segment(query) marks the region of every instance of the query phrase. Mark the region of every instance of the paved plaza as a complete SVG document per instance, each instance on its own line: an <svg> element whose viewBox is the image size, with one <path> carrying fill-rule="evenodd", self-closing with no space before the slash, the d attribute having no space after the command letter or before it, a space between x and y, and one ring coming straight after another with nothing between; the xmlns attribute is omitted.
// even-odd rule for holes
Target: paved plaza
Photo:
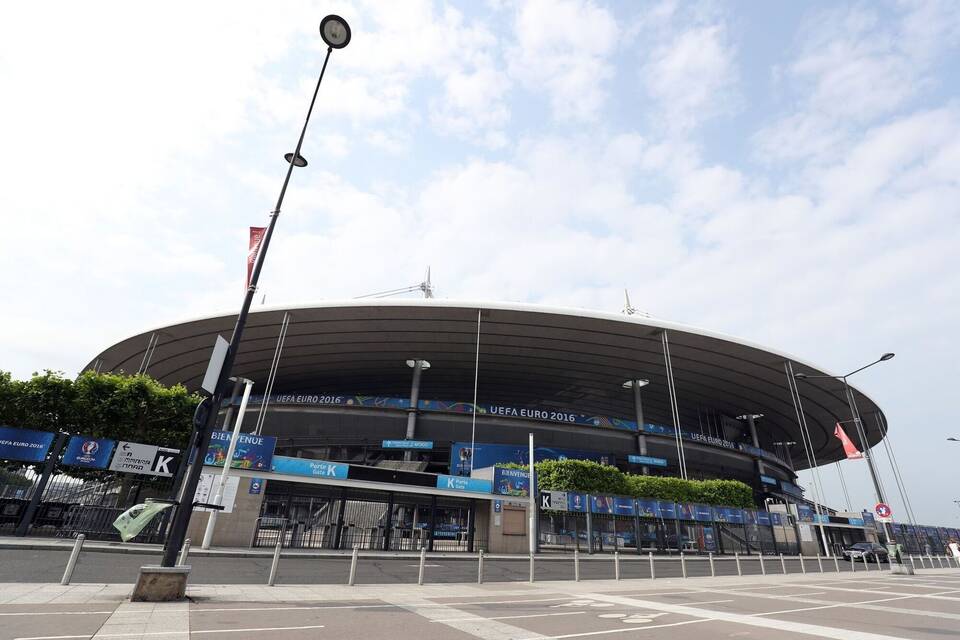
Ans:
<svg viewBox="0 0 960 640"><path fill-rule="evenodd" d="M175 640L192 637L275 638L281 640L378 637L432 639L653 638L680 640L687 638L835 638L845 640L875 640L896 638L937 639L960 637L960 569L926 569L913 576L893 576L887 572L803 574L682 579L559 581L537 583L437 584L263 586L259 585L191 585L186 603L155 604L126 602L131 584L78 583L69 586L41 583L0 583L0 640L64 640L97 638Z"/></svg>

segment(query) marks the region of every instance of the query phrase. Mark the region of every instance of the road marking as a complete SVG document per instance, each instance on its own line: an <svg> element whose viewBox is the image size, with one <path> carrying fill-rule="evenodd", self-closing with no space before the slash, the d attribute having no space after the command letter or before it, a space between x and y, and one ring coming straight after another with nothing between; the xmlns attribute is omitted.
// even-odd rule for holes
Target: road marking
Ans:
<svg viewBox="0 0 960 640"><path fill-rule="evenodd" d="M651 609L711 620L730 622L738 624L805 634L838 640L903 640L896 636L892 636L823 626L807 623L803 623L736 613L702 609L693 606L664 603L596 593L582 595L627 606Z"/></svg>
<svg viewBox="0 0 960 640"><path fill-rule="evenodd" d="M500 620L511 619L534 618L543 617L562 616L579 615L587 612L582 611L578 611L574 612L563 612L536 614L506 616L486 617L485 620ZM460 618L438 619L431 620L431 622L437 622L441 623L457 621L471 621L475 620L476 616L470 616L472 617Z"/></svg>
<svg viewBox="0 0 960 640"><path fill-rule="evenodd" d="M837 591L842 591L860 593L876 593L882 595L892 595L919 598L924 598L941 600L956 601L960 600L958 597L951 597L945 594L960 593L960 590L948 590L935 593L917 594L913 594L901 592L885 591L881 591L869 589L860 589L822 585L818 585L818 588Z"/></svg>
<svg viewBox="0 0 960 640"><path fill-rule="evenodd" d="M344 609L393 608L402 608L407 603L385 603L383 604L357 605L314 605L292 606L258 607L202 608L191 608L189 613L226 612L247 612L266 611ZM511 604L545 602L554 602L564 600L571 600L571 596L550 598L485 601L470 601L439 603L428 602L420 603L410 603L410 606L423 607L431 607L464 606L494 604Z"/></svg>
<svg viewBox="0 0 960 640"><path fill-rule="evenodd" d="M432 621L436 621L449 627L484 640L514 640L521 637L537 640L545 637L540 634L496 620L493 620L452 608L449 604L432 603L424 599L418 603L391 603L396 606Z"/></svg>
<svg viewBox="0 0 960 640"><path fill-rule="evenodd" d="M317 629L324 628L324 625L311 625L309 626L254 628L222 629L179 631L167 631L102 634L98 633L95 637L100 638L118 638L152 636L179 635L226 633L294 630ZM91 638L95 636L88 634L87 635L55 636L21 637L13 640L58 640L72 638Z"/></svg>
<svg viewBox="0 0 960 640"><path fill-rule="evenodd" d="M109 611L88 611L66 612L0 612L0 616L41 616L64 615L101 615L115 613L111 610ZM63 636L67 638L71 636Z"/></svg>
<svg viewBox="0 0 960 640"><path fill-rule="evenodd" d="M593 636L618 633L642 631L693 624L708 622L708 619L698 619L672 623L668 623L641 627L629 627L607 630L587 632L550 636L528 636L522 640L532 640L539 638L546 640L560 640L569 638L573 638Z"/></svg>

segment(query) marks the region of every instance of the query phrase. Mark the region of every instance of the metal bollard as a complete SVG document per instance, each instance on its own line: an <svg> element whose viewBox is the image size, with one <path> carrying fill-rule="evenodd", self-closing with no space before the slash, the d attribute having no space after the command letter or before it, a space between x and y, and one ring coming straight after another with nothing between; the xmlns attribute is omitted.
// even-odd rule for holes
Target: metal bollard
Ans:
<svg viewBox="0 0 960 640"><path fill-rule="evenodd" d="M854 574L856 571L856 558L854 558L851 554L850 559L851 570Z"/></svg>
<svg viewBox="0 0 960 640"><path fill-rule="evenodd" d="M681 551L680 554L681 565L682 573L682 577L687 579L687 575L685 555L683 551Z"/></svg>
<svg viewBox="0 0 960 640"><path fill-rule="evenodd" d="M933 560L932 555L928 554L928 558L930 562L930 567L931 569L934 568Z"/></svg>
<svg viewBox="0 0 960 640"><path fill-rule="evenodd" d="M821 574L824 572L821 555L818 552L817 556L817 560L819 569L819 571Z"/></svg>
<svg viewBox="0 0 960 640"><path fill-rule="evenodd" d="M838 559L835 555L833 558L835 566L836 573L840 573L840 568Z"/></svg>
<svg viewBox="0 0 960 640"><path fill-rule="evenodd" d="M875 554L875 558L878 570L878 571L882 571L882 566L879 554Z"/></svg>
<svg viewBox="0 0 960 640"><path fill-rule="evenodd" d="M787 574L784 557L783 553L780 553L780 560L782 569L782 573L785 575Z"/></svg>
<svg viewBox="0 0 960 640"><path fill-rule="evenodd" d="M60 583L62 585L69 585L77 562L85 540L85 535L80 533L77 537Z"/></svg>
<svg viewBox="0 0 960 640"><path fill-rule="evenodd" d="M916 568L914 559L912 555L909 555L908 557L910 561L912 567L915 572L916 570Z"/></svg>
<svg viewBox="0 0 960 640"><path fill-rule="evenodd" d="M653 553L648 551L649 564L650 570L650 575L651 579L655 579L655 569Z"/></svg>
<svg viewBox="0 0 960 640"><path fill-rule="evenodd" d="M351 558L351 563L349 573L348 586L354 586L355 582L358 559L359 545L354 545Z"/></svg>
<svg viewBox="0 0 960 640"><path fill-rule="evenodd" d="M478 584L482 584L484 577L484 567L483 569L484 561L484 550L480 548L478 558L478 578L477 580Z"/></svg>
<svg viewBox="0 0 960 640"><path fill-rule="evenodd" d="M535 580L535 555L531 553L529 556L529 582L534 584Z"/></svg>
<svg viewBox="0 0 960 640"><path fill-rule="evenodd" d="M739 553L735 551L735 559L736 563L737 573L738 576L742 576L741 562L740 560Z"/></svg>
<svg viewBox="0 0 960 640"><path fill-rule="evenodd" d="M580 569L579 550L575 548L574 553L574 577L575 581L580 582Z"/></svg>
<svg viewBox="0 0 960 640"><path fill-rule="evenodd" d="M709 551L709 560L711 575L711 577L715 577L715 569L713 553Z"/></svg>
<svg viewBox="0 0 960 640"><path fill-rule="evenodd" d="M268 586L273 586L275 585L282 546L284 538L280 537L275 548L272 563L268 580Z"/></svg>
<svg viewBox="0 0 960 640"><path fill-rule="evenodd" d="M178 559L177 564L179 566L185 565L190 550L191 544L191 538L186 538L181 549Z"/></svg>
<svg viewBox="0 0 960 640"><path fill-rule="evenodd" d="M761 574L765 576L766 575L765 564L764 566L763 556L762 552L758 554L759 556L759 561L761 572Z"/></svg>
<svg viewBox="0 0 960 640"><path fill-rule="evenodd" d="M869 572L870 570L869 562L867 557L864 553L863 557L864 567L865 567L865 571Z"/></svg>
<svg viewBox="0 0 960 640"><path fill-rule="evenodd" d="M614 556L615 580L621 580L620 569L620 565L619 552L615 550Z"/></svg>
<svg viewBox="0 0 960 640"><path fill-rule="evenodd" d="M798 555L802 573L806 576L806 572L804 560L802 553L798 554Z"/></svg>
<svg viewBox="0 0 960 640"><path fill-rule="evenodd" d="M423 585L424 581L425 561L426 547L422 547L421 550L419 564L418 581L418 585Z"/></svg>

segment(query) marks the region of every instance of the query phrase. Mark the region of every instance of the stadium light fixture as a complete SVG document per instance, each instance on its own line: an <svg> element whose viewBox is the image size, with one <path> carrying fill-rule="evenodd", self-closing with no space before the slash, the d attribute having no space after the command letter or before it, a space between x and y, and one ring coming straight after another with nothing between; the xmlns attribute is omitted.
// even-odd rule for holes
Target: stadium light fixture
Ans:
<svg viewBox="0 0 960 640"><path fill-rule="evenodd" d="M422 359L419 360L422 370L428 370L431 366L430 362ZM415 367L418 361L418 360L412 359L406 360L406 365L411 368Z"/></svg>
<svg viewBox="0 0 960 640"><path fill-rule="evenodd" d="M636 380L629 380L625 381L622 385L623 388L628 389L633 388L635 384L640 388L644 387L650 384L650 381L647 379L638 379Z"/></svg>
<svg viewBox="0 0 960 640"><path fill-rule="evenodd" d="M350 28L344 19L335 15L328 15L320 22L320 35L328 47L295 150L285 156L288 166L278 198L255 260L247 290L232 333L231 339L212 393L203 402L207 408L205 417L196 421L191 441L201 457L208 447L215 427L221 405L227 392L227 386L231 372L242 338L250 308L257 288L262 268L291 177L294 167L305 167L307 163L301 152L307 128L332 51L347 46L351 37ZM192 514L189 503L178 505L164 546L161 566L172 567L176 565L178 555L183 544ZM187 502L195 495L203 465L196 464L191 466L180 493Z"/></svg>
<svg viewBox="0 0 960 640"><path fill-rule="evenodd" d="M960 442L960 438L952 437L948 437L947 440L950 441L956 442Z"/></svg>

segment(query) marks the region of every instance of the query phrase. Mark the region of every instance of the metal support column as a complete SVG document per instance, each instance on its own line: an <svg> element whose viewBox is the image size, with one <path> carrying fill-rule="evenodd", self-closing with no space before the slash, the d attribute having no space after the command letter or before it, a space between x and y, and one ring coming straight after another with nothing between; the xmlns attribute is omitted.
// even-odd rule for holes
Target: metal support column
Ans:
<svg viewBox="0 0 960 640"><path fill-rule="evenodd" d="M383 543L383 551L389 551L391 541L393 525L394 496L394 492L388 492L388 500Z"/></svg>
<svg viewBox="0 0 960 640"><path fill-rule="evenodd" d="M346 489L345 487L341 489L338 510L334 541L334 549L340 549L341 545L342 533L345 513L346 493Z"/></svg>
<svg viewBox="0 0 960 640"><path fill-rule="evenodd" d="M429 519L428 543L428 550L433 553L434 550L434 538L435 524L437 501L436 495L432 495L431 498Z"/></svg>
<svg viewBox="0 0 960 640"><path fill-rule="evenodd" d="M421 377L423 371L429 369L430 365L427 361L419 359L407 360L407 365L413 368L413 372L411 388L410 403L408 410L406 432L405 439L410 440L415 438ZM407 449L404 453L404 460L408 461L412 460L413 450Z"/></svg>

